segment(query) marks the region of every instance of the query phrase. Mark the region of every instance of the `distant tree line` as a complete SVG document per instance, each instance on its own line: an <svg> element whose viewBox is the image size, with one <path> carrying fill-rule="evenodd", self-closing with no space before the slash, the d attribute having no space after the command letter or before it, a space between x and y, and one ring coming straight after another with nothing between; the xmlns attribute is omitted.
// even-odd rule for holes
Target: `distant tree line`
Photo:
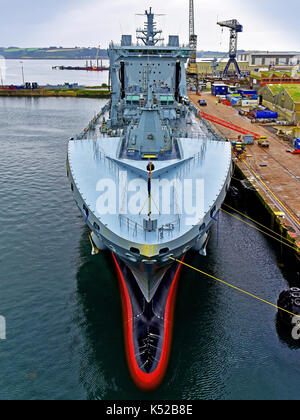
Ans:
<svg viewBox="0 0 300 420"><path fill-rule="evenodd" d="M98 59L104 59L108 58L107 51L103 49L99 50L99 52L97 48L59 48L55 47L43 48L24 48L12 47L6 48L0 47L0 55L7 59L63 59L70 60L74 59L83 60L95 60L98 52Z"/></svg>
<svg viewBox="0 0 300 420"><path fill-rule="evenodd" d="M107 59L108 57L106 49L90 48L81 48L77 47L73 48L66 48L53 46L48 48L26 48L10 47L8 48L0 47L0 55L7 59L45 59L88 60L95 60L98 54L98 59ZM212 57L216 57L220 58L227 54L223 52L213 51L202 51L197 53L198 58Z"/></svg>

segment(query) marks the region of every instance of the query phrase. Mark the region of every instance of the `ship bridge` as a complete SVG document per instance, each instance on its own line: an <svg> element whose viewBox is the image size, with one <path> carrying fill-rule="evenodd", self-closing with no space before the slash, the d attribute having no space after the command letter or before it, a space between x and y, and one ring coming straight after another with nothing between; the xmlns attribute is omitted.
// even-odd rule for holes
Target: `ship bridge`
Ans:
<svg viewBox="0 0 300 420"><path fill-rule="evenodd" d="M108 53L111 65L110 70L112 104L111 109L111 119L109 123L113 129L129 124L134 120L138 122L139 114L138 109L144 107L149 101L149 92L152 92L153 104L168 110L175 110L175 112L168 112L164 118L171 120L176 119L176 108L187 95L185 67L190 52L188 47L180 46L179 36L170 35L167 46L162 43L163 39L156 37L162 33L155 27L154 16L151 9L146 13L147 19L144 29L137 30L137 44L133 45L132 35L123 35L120 45L111 44Z"/></svg>

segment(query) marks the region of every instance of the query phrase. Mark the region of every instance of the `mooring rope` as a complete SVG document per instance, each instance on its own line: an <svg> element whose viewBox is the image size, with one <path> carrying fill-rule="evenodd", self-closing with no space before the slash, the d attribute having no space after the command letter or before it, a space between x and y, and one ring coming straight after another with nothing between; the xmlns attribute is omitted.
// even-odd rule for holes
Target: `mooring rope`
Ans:
<svg viewBox="0 0 300 420"><path fill-rule="evenodd" d="M255 299L266 304L286 313L293 316L293 317L297 317L300 318L300 315L297 315L268 301L257 296L240 288L218 278L205 272L190 265L180 260L174 258L170 256L169 258L175 262L176 262L203 275L231 288Z"/></svg>

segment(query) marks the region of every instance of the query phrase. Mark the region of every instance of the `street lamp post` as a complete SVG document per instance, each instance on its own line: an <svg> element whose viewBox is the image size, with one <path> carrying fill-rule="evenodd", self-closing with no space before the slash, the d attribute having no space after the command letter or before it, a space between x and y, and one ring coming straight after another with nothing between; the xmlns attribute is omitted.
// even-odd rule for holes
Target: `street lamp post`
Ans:
<svg viewBox="0 0 300 420"><path fill-rule="evenodd" d="M3 77L2 68L0 63L0 70L1 82L2 88L4 86Z"/></svg>
<svg viewBox="0 0 300 420"><path fill-rule="evenodd" d="M20 61L22 72L22 73L23 86L25 86L25 81L24 72L23 61Z"/></svg>

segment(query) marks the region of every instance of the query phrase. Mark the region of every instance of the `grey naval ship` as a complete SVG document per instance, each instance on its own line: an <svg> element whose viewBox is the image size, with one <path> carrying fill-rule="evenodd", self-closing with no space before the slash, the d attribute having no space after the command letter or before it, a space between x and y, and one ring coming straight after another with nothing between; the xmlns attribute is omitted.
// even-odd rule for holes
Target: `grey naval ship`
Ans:
<svg viewBox="0 0 300 420"><path fill-rule="evenodd" d="M154 20L155 16L151 9L145 12L145 26L137 30L137 39L134 43L131 35L123 35L120 45L113 43L109 46L111 99L90 124L86 131L69 142L67 164L68 177L75 200L89 228L93 254L109 251L107 255L114 263L120 286L123 308L126 351L130 372L136 385L147 392L160 386L166 372L170 352L175 298L181 263L190 249L200 253L199 258L205 256L211 228L216 223L219 211L230 185L232 172L231 145L216 135L208 124L198 118L197 110L188 100L186 65L190 52L188 47L180 45L179 37L171 35L166 43Z"/></svg>

